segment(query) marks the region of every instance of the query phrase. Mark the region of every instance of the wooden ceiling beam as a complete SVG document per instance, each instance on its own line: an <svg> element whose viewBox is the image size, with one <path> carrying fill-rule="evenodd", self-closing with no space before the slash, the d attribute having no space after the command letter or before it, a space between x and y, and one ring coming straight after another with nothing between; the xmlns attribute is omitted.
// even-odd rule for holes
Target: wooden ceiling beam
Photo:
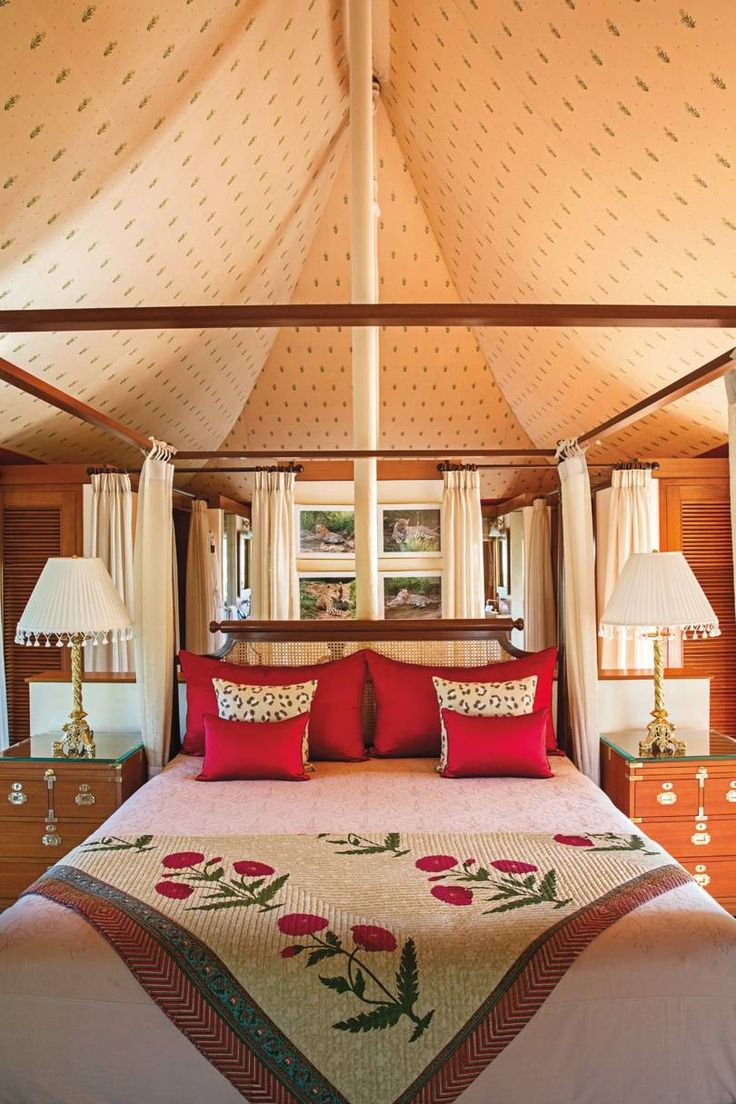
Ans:
<svg viewBox="0 0 736 1104"><path fill-rule="evenodd" d="M734 363L736 356L736 349L732 348L710 361L629 407L579 437L579 443L595 442L625 429L641 419L722 377Z"/></svg>
<svg viewBox="0 0 736 1104"><path fill-rule="evenodd" d="M736 327L736 305L640 305L485 303L395 303L361 304L320 304L124 307L6 310L0 311L0 333L167 329L387 326L392 327L483 326L502 327Z"/></svg>
<svg viewBox="0 0 736 1104"><path fill-rule="evenodd" d="M152 445L150 439L101 412L37 377L5 359L0 357L0 380L9 384L30 395L91 425L108 433L126 443L148 451Z"/></svg>

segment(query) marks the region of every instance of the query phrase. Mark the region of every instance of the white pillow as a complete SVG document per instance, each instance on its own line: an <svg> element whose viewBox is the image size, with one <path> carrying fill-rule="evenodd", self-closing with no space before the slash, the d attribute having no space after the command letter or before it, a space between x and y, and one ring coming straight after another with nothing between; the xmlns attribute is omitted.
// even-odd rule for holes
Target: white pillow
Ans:
<svg viewBox="0 0 736 1104"><path fill-rule="evenodd" d="M442 713L443 708L470 716L514 716L528 714L533 711L537 682L537 674L517 681L495 682L456 682L433 676L433 682L437 695L440 713L441 747L440 763L436 770L442 771L447 768L447 735Z"/></svg>

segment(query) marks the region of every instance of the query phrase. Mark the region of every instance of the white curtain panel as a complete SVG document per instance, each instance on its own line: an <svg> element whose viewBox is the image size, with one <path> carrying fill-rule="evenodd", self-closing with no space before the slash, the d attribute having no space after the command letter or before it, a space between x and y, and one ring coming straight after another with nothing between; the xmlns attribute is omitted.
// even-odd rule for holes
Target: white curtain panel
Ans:
<svg viewBox="0 0 736 1104"><path fill-rule="evenodd" d="M598 614L602 614L622 570L630 554L636 552L650 552L659 548L657 486L648 469L625 469L612 471L612 487L596 494L596 533ZM652 642L632 634L628 640L624 632L601 640L601 668L606 669L651 669L653 662Z"/></svg>
<svg viewBox="0 0 736 1104"><path fill-rule="evenodd" d="M599 783L599 735L597 697L597 625L592 512L590 483L584 452L576 445L567 445L562 452L563 458L558 469L561 482L561 500L564 560L564 584L565 668L568 710L574 758L580 770L595 782Z"/></svg>
<svg viewBox="0 0 736 1104"><path fill-rule="evenodd" d="M731 525L734 584L736 592L736 369L729 369L724 378L728 404L729 450L729 474Z"/></svg>
<svg viewBox="0 0 736 1104"><path fill-rule="evenodd" d="M217 617L213 581L211 542L209 526L207 502L197 499L193 501L188 539L186 573L186 610L185 641L187 650L202 654L213 651L214 639L209 630L209 623Z"/></svg>
<svg viewBox="0 0 736 1104"><path fill-rule="evenodd" d="M173 669L176 640L175 626L174 539L172 512L172 493L174 466L153 452L145 459L139 483L134 561L135 568L134 637L138 695L142 734L150 775L158 774L166 760L170 740L173 694Z"/></svg>
<svg viewBox="0 0 736 1104"><path fill-rule="evenodd" d="M299 619L299 600L296 567L295 505L294 494L295 476L293 472L279 471L256 471L252 507L253 549L252 570L252 609L254 619L269 620Z"/></svg>
<svg viewBox="0 0 736 1104"><path fill-rule="evenodd" d="M539 651L554 645L556 641L556 614L552 562L550 511L544 499L534 499L532 506L524 508L524 648L529 651Z"/></svg>
<svg viewBox="0 0 736 1104"><path fill-rule="evenodd" d="M445 471L441 519L441 542L443 562L443 587L442 600L443 618L480 618L484 616L484 580L482 540L483 536L480 494L480 478L478 470Z"/></svg>
<svg viewBox="0 0 736 1104"><path fill-rule="evenodd" d="M129 475L123 473L103 473L91 475L91 512L86 554L101 559L107 568L121 598L132 616L134 608L134 574L133 497ZM112 642L85 649L84 666L89 671L126 672L134 671L134 646L132 640Z"/></svg>

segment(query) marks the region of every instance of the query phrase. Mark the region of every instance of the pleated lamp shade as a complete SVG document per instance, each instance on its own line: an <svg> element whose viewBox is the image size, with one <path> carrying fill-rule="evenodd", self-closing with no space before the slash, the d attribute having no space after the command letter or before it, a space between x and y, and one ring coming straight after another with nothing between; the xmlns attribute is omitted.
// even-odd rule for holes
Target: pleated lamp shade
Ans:
<svg viewBox="0 0 736 1104"><path fill-rule="evenodd" d="M72 634L81 634L83 644L126 640L132 638L132 621L102 560L98 558L50 558L44 567L16 628L15 643L38 646L43 638L48 647L53 641L60 646L71 643Z"/></svg>
<svg viewBox="0 0 736 1104"><path fill-rule="evenodd" d="M679 632L686 636L707 637L720 635L718 619L695 575L681 552L653 552L649 553L632 553L627 560L601 617L601 634L610 635L623 629L635 628L643 632Z"/></svg>

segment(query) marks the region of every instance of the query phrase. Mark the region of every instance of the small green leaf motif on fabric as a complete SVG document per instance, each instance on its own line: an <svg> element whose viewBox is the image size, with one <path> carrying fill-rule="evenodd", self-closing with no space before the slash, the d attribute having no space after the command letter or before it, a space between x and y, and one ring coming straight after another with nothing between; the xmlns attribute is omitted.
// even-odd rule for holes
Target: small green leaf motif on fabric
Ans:
<svg viewBox="0 0 736 1104"><path fill-rule="evenodd" d="M102 837L98 840L92 840L82 848L85 853L94 853L108 851L120 851L129 850L137 854L155 849L150 846L153 835L140 835L133 841L129 841L113 836Z"/></svg>
<svg viewBox="0 0 736 1104"><path fill-rule="evenodd" d="M360 836L354 833L347 833L344 838L329 838L329 833L320 833L318 838L323 838L330 844L349 848L335 852L342 855L373 855L390 853L397 857L409 854L409 849L401 849L401 839L399 833L391 832L384 837L383 842Z"/></svg>

